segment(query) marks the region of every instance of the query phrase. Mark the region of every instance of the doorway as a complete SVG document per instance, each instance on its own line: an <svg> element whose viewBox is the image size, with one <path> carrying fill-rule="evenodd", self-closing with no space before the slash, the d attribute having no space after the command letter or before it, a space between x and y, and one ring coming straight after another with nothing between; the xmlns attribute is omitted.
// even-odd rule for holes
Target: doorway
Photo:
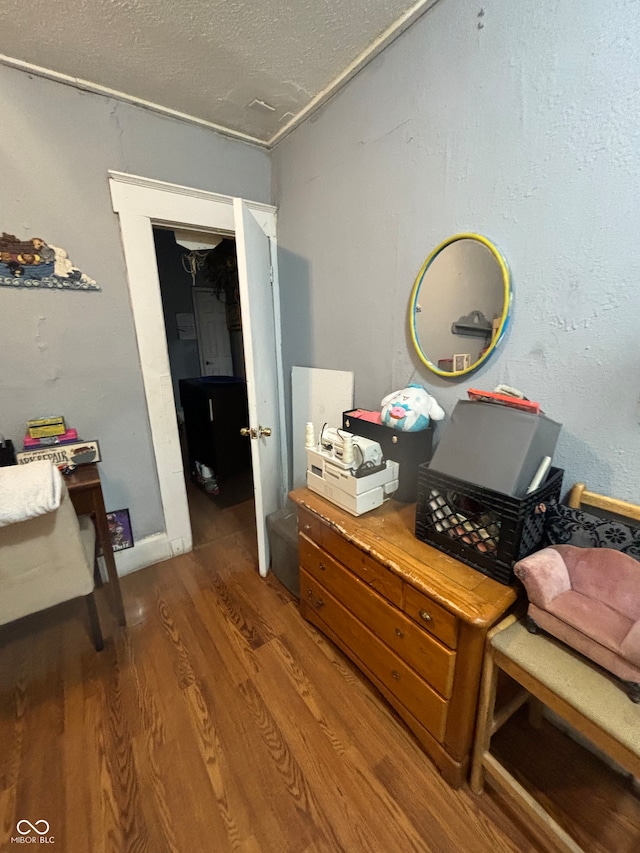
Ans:
<svg viewBox="0 0 640 853"><path fill-rule="evenodd" d="M248 426L248 410L235 239L227 235L153 225L153 234L163 308L164 322L179 433L194 550L210 544L226 534L247 526L256 529L250 442L240 435L240 428Z"/></svg>
<svg viewBox="0 0 640 853"><path fill-rule="evenodd" d="M269 570L269 552L266 517L284 504L289 481L281 337L276 230L276 210L273 206L113 171L108 172L113 211L118 214L125 262L164 520L164 530L154 537L155 561L192 549L192 536L173 393L152 228L153 224L181 228L213 231L236 236L246 375L258 553L258 569L263 577Z"/></svg>

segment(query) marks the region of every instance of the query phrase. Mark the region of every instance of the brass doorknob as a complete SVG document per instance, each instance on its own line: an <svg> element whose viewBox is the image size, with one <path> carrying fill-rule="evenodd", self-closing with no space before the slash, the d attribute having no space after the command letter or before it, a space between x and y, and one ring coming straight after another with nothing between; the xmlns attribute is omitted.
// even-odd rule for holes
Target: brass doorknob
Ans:
<svg viewBox="0 0 640 853"><path fill-rule="evenodd" d="M256 430L256 428L244 427L240 429L240 434L245 437L249 437L252 439L256 439L260 437L268 437L272 435L272 428L259 426Z"/></svg>

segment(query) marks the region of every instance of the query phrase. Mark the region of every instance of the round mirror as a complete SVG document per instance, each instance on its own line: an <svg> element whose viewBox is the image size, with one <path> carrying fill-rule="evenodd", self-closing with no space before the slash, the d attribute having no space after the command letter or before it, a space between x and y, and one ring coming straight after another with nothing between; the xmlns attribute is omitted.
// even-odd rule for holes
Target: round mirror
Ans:
<svg viewBox="0 0 640 853"><path fill-rule="evenodd" d="M414 284L410 304L410 323L413 342L421 359L428 368L439 375L451 378L470 373L486 361L498 345L507 327L511 300L511 282L507 264L497 248L483 236L475 234L459 234L448 239L435 248L421 268Z"/></svg>

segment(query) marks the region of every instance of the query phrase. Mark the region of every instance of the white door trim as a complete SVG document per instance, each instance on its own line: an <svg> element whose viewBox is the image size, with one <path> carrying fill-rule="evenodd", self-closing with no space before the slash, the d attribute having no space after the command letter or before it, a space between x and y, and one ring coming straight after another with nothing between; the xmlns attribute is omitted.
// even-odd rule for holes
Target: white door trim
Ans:
<svg viewBox="0 0 640 853"><path fill-rule="evenodd" d="M113 209L119 216L121 233L139 354L156 463L167 538L174 554L192 549L192 538L170 369L152 228L153 223L235 234L233 197L117 172L109 171L109 182ZM281 328L276 322L276 359L279 385L278 396L281 419L282 495L283 501L289 479L284 409L281 342ZM272 257L276 257L276 208L262 203L245 201L272 244ZM273 294L274 316L279 319L279 290L277 276L274 268Z"/></svg>
<svg viewBox="0 0 640 853"><path fill-rule="evenodd" d="M125 184L143 189L156 190L162 193L169 194L184 195L191 199L200 199L218 202L233 209L233 197L191 187L169 183L157 180L111 170L108 172L111 184ZM276 214L276 206L244 199L245 203L254 213L259 220L258 210L273 216ZM128 203L133 204L138 200L142 208L146 208L147 200L142 193L137 196L130 195ZM235 228L227 229L229 233L234 233ZM129 210L129 212L141 212L140 210L136 211ZM170 224L176 224L173 220Z"/></svg>

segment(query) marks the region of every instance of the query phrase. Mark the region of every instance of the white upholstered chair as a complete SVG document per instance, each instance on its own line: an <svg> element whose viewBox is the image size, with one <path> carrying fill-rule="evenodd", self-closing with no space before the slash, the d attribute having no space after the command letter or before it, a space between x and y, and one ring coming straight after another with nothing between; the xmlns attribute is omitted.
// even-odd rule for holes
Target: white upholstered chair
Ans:
<svg viewBox="0 0 640 853"><path fill-rule="evenodd" d="M87 604L91 634L96 650L101 650L104 646L94 595L94 590L99 574L96 567L96 539L94 526L90 518L84 516L78 519L64 483L62 483L62 493L59 508L34 518L0 527L0 625L78 597L84 597Z"/></svg>

